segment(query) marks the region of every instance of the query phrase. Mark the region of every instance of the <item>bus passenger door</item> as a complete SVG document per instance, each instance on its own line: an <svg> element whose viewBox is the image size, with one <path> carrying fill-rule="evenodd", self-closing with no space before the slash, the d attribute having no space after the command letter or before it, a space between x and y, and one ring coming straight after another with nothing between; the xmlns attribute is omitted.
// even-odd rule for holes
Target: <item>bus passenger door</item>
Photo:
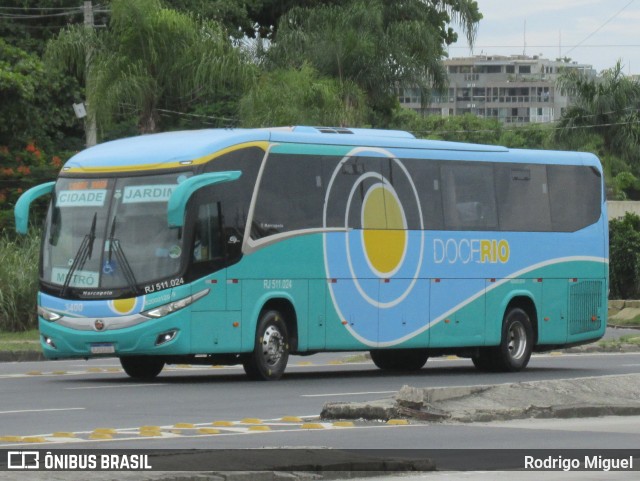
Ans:
<svg viewBox="0 0 640 481"><path fill-rule="evenodd" d="M432 279L430 289L430 304L431 322L438 321L431 327L430 347L445 347L478 346L484 344L485 322L486 313L485 304L485 279Z"/></svg>
<svg viewBox="0 0 640 481"><path fill-rule="evenodd" d="M325 349L326 345L326 326L327 324L326 313L327 279L311 279L309 282L309 299L308 303L309 307L308 318L308 338L307 342L308 350L312 351Z"/></svg>
<svg viewBox="0 0 640 481"><path fill-rule="evenodd" d="M429 331L426 327L429 320L429 279L380 279L380 308L378 334L378 342L380 346L389 346L391 342L399 347L410 348L425 348L429 346Z"/></svg>
<svg viewBox="0 0 640 481"><path fill-rule="evenodd" d="M226 310L228 305L228 293L226 271L222 270L212 274L208 275L194 282L192 288L192 293L197 293L209 288L209 293L192 305L191 331L191 353L220 353L235 352L239 350L241 342L240 330L233 324L239 321L239 311L231 313Z"/></svg>

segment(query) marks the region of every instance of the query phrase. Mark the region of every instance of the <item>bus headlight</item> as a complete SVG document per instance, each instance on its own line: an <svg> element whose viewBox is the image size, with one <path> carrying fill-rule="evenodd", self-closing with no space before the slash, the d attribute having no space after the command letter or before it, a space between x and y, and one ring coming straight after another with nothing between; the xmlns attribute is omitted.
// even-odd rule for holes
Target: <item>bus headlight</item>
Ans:
<svg viewBox="0 0 640 481"><path fill-rule="evenodd" d="M155 318L160 318L184 308L203 297L207 295L210 291L210 289L206 289L197 293L182 299L165 304L147 311L140 313L145 316Z"/></svg>
<svg viewBox="0 0 640 481"><path fill-rule="evenodd" d="M56 313L45 308L41 306L37 306L37 311L38 315L47 321L52 322L54 322L62 318L62 315Z"/></svg>

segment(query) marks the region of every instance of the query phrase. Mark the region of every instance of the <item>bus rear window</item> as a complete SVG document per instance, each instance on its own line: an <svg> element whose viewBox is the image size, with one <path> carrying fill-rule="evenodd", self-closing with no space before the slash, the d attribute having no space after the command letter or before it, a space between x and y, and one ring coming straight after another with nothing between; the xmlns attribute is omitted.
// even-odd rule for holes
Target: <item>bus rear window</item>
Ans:
<svg viewBox="0 0 640 481"><path fill-rule="evenodd" d="M582 166L573 166L549 165L547 169L551 210L552 227L554 231L573 232L593 224L600 218L601 206L601 180L599 172L590 167Z"/></svg>

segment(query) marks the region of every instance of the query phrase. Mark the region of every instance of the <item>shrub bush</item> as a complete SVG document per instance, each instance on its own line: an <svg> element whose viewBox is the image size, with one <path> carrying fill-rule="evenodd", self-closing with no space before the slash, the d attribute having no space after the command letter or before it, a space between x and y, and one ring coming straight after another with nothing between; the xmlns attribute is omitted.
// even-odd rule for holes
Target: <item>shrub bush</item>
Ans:
<svg viewBox="0 0 640 481"><path fill-rule="evenodd" d="M610 299L640 299L640 217L632 213L626 213L622 219L609 221L610 245Z"/></svg>
<svg viewBox="0 0 640 481"><path fill-rule="evenodd" d="M7 331L25 331L37 327L36 299L38 287L38 264L40 245L40 235L32 231L26 236L15 237L5 233L0 236L0 330Z"/></svg>
<svg viewBox="0 0 640 481"><path fill-rule="evenodd" d="M43 152L34 142L27 144L24 148L11 150L6 146L0 146L0 233L4 230L10 231L14 228L13 209L16 201L23 192L32 187L51 180L55 180L63 163L62 159L68 157L70 153L61 153L57 155L49 155ZM48 204L48 198L39 200L32 207L34 220L41 220Z"/></svg>

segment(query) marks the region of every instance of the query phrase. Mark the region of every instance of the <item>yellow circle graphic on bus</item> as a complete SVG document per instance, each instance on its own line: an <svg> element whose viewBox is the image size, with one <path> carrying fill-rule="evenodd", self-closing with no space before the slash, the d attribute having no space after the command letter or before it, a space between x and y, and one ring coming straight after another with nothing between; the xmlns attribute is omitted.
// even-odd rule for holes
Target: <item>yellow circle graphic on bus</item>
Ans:
<svg viewBox="0 0 640 481"><path fill-rule="evenodd" d="M364 344L376 347L395 345L403 340L406 333L396 328L397 324L383 319L404 319L408 330L419 330L421 315L407 315L425 308L425 284L417 281L428 276L423 270L425 247L425 232L420 198L417 187L403 162L386 149L371 147L356 147L345 154L335 167L326 187L323 211L323 225L327 230L323 237L325 269L332 303L342 324L349 333Z"/></svg>
<svg viewBox="0 0 640 481"><path fill-rule="evenodd" d="M384 184L377 184L369 189L363 203L362 213L363 241L367 259L372 269L381 275L390 275L398 269L402 263L406 251L407 243L406 220L402 206L395 192L388 186Z"/></svg>
<svg viewBox="0 0 640 481"><path fill-rule="evenodd" d="M132 313L136 306L137 302L137 298L130 298L126 299L116 299L109 302L111 310L118 314L126 315Z"/></svg>

